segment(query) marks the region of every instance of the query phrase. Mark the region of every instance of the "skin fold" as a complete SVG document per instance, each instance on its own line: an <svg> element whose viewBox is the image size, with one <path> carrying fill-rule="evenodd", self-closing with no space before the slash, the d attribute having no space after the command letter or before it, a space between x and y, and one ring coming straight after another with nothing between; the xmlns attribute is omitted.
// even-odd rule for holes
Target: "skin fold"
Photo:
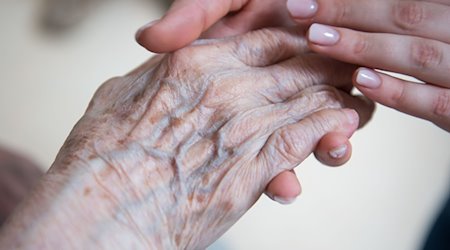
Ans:
<svg viewBox="0 0 450 250"><path fill-rule="evenodd" d="M238 220L259 198L270 181L281 172L293 169L312 153L319 140L326 134L335 130L348 135L369 119L373 111L373 104L338 89L351 81L348 73L354 70L354 66L328 59L310 52L302 35L293 30L265 29L232 38L198 41L190 46L172 53L156 56L126 76L114 78L103 84L96 92L85 114L75 126L60 151L52 167L34 190L9 219L0 232L0 249L202 249L212 243Z"/></svg>

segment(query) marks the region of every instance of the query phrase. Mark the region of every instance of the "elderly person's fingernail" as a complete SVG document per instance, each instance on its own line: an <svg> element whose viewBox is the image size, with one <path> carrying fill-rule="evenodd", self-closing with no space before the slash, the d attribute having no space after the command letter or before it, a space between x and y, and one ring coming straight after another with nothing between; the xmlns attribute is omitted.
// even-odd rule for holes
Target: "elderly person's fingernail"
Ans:
<svg viewBox="0 0 450 250"><path fill-rule="evenodd" d="M295 18L303 19L310 18L317 12L318 6L317 2L314 0L288 0L287 3L287 7L291 15Z"/></svg>
<svg viewBox="0 0 450 250"><path fill-rule="evenodd" d="M292 197L286 198L288 197L283 197L273 196L273 200L281 204L285 205L293 203L296 199L298 197Z"/></svg>
<svg viewBox="0 0 450 250"><path fill-rule="evenodd" d="M135 35L136 39L139 38L143 31L148 28L154 25L160 21L160 19L156 19L158 20L154 20L146 24L140 28L139 29L136 33Z"/></svg>
<svg viewBox="0 0 450 250"><path fill-rule="evenodd" d="M320 24L312 24L310 28L308 33L308 37L309 41L315 44L329 46L327 45L332 45L336 44L339 40L340 37L338 31L329 26L324 25Z"/></svg>
<svg viewBox="0 0 450 250"><path fill-rule="evenodd" d="M379 87L381 84L381 79L375 71L365 68L360 68L357 72L356 79L356 83L361 86L368 88L374 89Z"/></svg>
<svg viewBox="0 0 450 250"><path fill-rule="evenodd" d="M347 151L347 147L348 148L346 144L339 146L329 151L329 155L330 157L335 159L339 159L346 155Z"/></svg>

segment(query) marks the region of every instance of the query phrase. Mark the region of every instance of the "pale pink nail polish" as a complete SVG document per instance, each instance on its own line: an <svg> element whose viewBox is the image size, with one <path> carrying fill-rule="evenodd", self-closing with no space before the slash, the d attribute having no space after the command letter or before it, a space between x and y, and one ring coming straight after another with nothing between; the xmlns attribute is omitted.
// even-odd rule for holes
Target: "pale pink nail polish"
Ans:
<svg viewBox="0 0 450 250"><path fill-rule="evenodd" d="M356 79L356 83L364 87L373 89L378 88L381 84L381 79L375 71L365 68L360 68L357 73Z"/></svg>
<svg viewBox="0 0 450 250"><path fill-rule="evenodd" d="M308 37L308 38L311 42L320 45L332 45L336 44L339 40L339 33L334 29L329 26L318 24L312 24L309 30Z"/></svg>
<svg viewBox="0 0 450 250"><path fill-rule="evenodd" d="M292 16L300 19L311 18L317 12L318 6L317 2L314 0L288 0L287 3L287 8Z"/></svg>
<svg viewBox="0 0 450 250"><path fill-rule="evenodd" d="M337 159L341 158L346 154L347 150L347 145L345 144L340 146L339 146L333 149L329 152L329 154L332 158Z"/></svg>

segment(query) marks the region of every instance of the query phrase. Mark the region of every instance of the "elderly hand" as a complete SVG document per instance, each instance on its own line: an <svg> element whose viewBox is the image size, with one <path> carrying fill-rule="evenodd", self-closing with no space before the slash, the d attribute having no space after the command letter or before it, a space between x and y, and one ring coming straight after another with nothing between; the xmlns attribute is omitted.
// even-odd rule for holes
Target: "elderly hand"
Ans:
<svg viewBox="0 0 450 250"><path fill-rule="evenodd" d="M206 0L193 1L189 0L175 0L170 9L161 20L154 21L140 29L136 35L138 42L149 50L156 52L168 52L185 46L199 37L212 38L233 36L264 27L282 26L286 27L295 25L288 12L285 1L275 0L245 0L241 1L233 0L218 0L214 1ZM350 159L351 153L351 146L347 136L334 131L323 136L315 151L316 158L326 165L335 166L342 165ZM270 182L266 189L266 194L273 199L282 203L288 203L294 200L300 192L300 183L293 171L284 171ZM339 87L349 92L352 87L350 80L347 85Z"/></svg>
<svg viewBox="0 0 450 250"><path fill-rule="evenodd" d="M60 152L54 164L40 186L12 218L0 236L0 246L7 248L27 244L47 249L64 246L83 249L94 248L201 249L214 241L242 216L260 196L271 179L283 171L293 169L311 153L322 136L331 131L338 131L349 136L358 126L358 114L347 106L356 109L363 124L369 118L373 110L372 104L335 89L351 80L348 73L354 70L353 66L331 60L309 52L304 39L294 32L273 29L256 31L240 37L217 40L204 40L174 53L156 57L127 76L110 80L97 91L86 113L73 130Z"/></svg>
<svg viewBox="0 0 450 250"><path fill-rule="evenodd" d="M450 132L450 17L450 0L380 0L376 1L364 0L300 0L289 0L288 5L294 18L301 23L316 23L311 26L308 37L312 49L317 52L340 60L366 66L357 70L354 77L354 84L364 95L375 101L398 110L430 121ZM403 80L375 71L371 68L386 70L413 76L427 83L419 84ZM299 10L306 6L315 6L307 12Z"/></svg>

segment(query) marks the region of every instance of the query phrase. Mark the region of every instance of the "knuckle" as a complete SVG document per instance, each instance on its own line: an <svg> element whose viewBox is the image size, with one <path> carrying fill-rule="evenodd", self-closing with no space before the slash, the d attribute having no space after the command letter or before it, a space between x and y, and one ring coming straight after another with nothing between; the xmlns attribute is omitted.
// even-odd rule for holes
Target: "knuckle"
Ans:
<svg viewBox="0 0 450 250"><path fill-rule="evenodd" d="M251 32L243 36L239 39L236 39L233 43L234 53L235 57L239 60L244 64L248 66L266 66L267 63L262 64L262 62L270 61L271 58L274 58L273 61L277 61L282 54L279 49L274 49L276 48L283 48L285 37L283 32L273 29L267 28ZM266 49L268 48L273 48L273 49Z"/></svg>
<svg viewBox="0 0 450 250"><path fill-rule="evenodd" d="M94 110L98 107L103 106L101 105L105 106L111 98L111 97L116 95L117 91L116 86L120 86L120 84L124 81L124 77L113 77L108 80L101 85L95 92L88 106L86 111L89 112Z"/></svg>
<svg viewBox="0 0 450 250"><path fill-rule="evenodd" d="M411 60L414 68L418 68L422 70L430 69L434 68L438 66L442 63L442 59L443 55L441 50L435 44L423 41L419 41L417 42L413 42L411 46Z"/></svg>
<svg viewBox="0 0 450 250"><path fill-rule="evenodd" d="M426 15L424 6L422 3L413 1L399 1L393 6L394 17L394 21L397 26L401 29L407 31L411 31L415 29L420 26L420 24L424 22Z"/></svg>
<svg viewBox="0 0 450 250"><path fill-rule="evenodd" d="M291 163L295 162L298 157L298 152L292 134L287 129L283 129L277 132L278 134L277 138L278 138L275 148L278 153L283 160L288 162Z"/></svg>
<svg viewBox="0 0 450 250"><path fill-rule="evenodd" d="M98 95L104 92L109 92L114 89L114 87L124 81L124 77L112 77L103 83L97 90L95 94L96 95Z"/></svg>
<svg viewBox="0 0 450 250"><path fill-rule="evenodd" d="M390 100L390 106L397 109L404 106L407 89L402 83L399 88L395 88L395 89L392 93Z"/></svg>
<svg viewBox="0 0 450 250"><path fill-rule="evenodd" d="M433 114L440 118L450 118L450 90L444 90L439 92L437 98L434 100L432 110L433 110Z"/></svg>
<svg viewBox="0 0 450 250"><path fill-rule="evenodd" d="M314 102L318 103L318 108L319 110L326 109L334 109L341 108L343 105L344 101L343 97L339 92L338 90L329 86L319 86L323 88L321 89L317 88L316 92L313 96L312 94L310 103L314 103Z"/></svg>
<svg viewBox="0 0 450 250"><path fill-rule="evenodd" d="M370 47L370 43L368 38L367 35L360 33L357 36L356 34L355 41L353 47L353 54L357 56L363 55L368 53Z"/></svg>

